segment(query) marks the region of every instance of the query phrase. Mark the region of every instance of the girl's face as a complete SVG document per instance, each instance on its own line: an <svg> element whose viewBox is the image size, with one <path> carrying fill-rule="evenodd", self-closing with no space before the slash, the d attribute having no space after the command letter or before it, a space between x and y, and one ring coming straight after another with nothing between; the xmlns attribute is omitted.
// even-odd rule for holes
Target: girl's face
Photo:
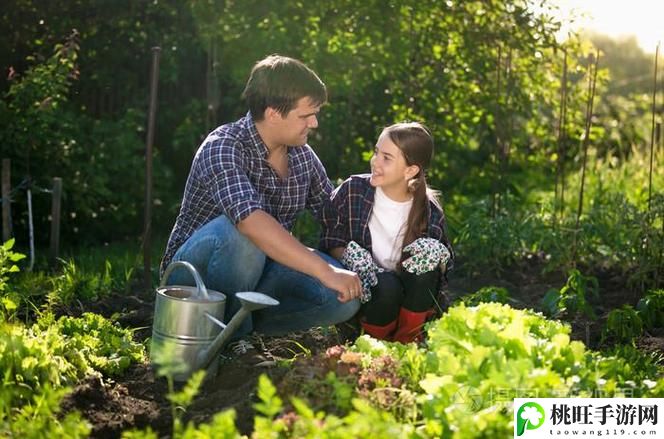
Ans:
<svg viewBox="0 0 664 439"><path fill-rule="evenodd" d="M375 147L374 152L370 162L372 171L370 182L373 187L380 187L384 190L396 190L406 192L408 187L408 180L416 175L419 171L419 167L415 165L407 165L404 155L398 146L394 144L387 133L383 132L380 136Z"/></svg>

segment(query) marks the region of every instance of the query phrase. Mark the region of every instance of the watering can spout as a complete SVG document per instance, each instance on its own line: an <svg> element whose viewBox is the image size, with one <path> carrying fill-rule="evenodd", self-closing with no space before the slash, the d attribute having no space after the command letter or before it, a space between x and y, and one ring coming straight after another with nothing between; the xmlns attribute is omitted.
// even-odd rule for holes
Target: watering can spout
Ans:
<svg viewBox="0 0 664 439"><path fill-rule="evenodd" d="M270 306L275 306L279 304L278 301L264 294L256 292L241 292L234 295L239 299L242 306L240 310L233 316L228 324L224 324L213 316L207 313L207 317L222 328L221 332L212 343L198 354L196 369L207 369L215 357L237 329L251 312L257 310Z"/></svg>

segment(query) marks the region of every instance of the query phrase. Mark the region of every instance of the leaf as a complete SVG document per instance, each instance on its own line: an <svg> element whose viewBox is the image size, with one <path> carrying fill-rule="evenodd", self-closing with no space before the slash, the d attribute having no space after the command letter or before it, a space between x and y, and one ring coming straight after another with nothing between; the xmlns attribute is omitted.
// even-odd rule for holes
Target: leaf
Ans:
<svg viewBox="0 0 664 439"><path fill-rule="evenodd" d="M190 405L197 394L206 375L206 371L200 370L194 373L188 380L186 384L180 392L175 392L167 395L168 399L173 403L177 405L185 408Z"/></svg>
<svg viewBox="0 0 664 439"><path fill-rule="evenodd" d="M257 394L260 401L254 405L255 410L270 419L274 418L283 408L282 400L277 395L276 388L265 374L261 374L259 377L258 382Z"/></svg>

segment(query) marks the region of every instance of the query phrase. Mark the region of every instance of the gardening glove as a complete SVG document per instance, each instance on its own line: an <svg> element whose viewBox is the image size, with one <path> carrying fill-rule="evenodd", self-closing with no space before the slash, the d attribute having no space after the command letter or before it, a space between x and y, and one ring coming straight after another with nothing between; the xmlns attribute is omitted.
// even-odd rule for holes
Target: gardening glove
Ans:
<svg viewBox="0 0 664 439"><path fill-rule="evenodd" d="M362 247L354 241L350 241L343 252L341 259L341 263L348 269L356 273L360 278L362 285L362 294L360 298L360 303L367 303L371 298L371 287L376 286L378 282L376 273L382 271L375 263L370 252Z"/></svg>
<svg viewBox="0 0 664 439"><path fill-rule="evenodd" d="M406 271L417 275L435 270L439 265L444 271L444 265L450 260L451 256L450 252L444 244L437 240L432 238L419 238L404 247L403 251L412 255L401 263L403 267Z"/></svg>

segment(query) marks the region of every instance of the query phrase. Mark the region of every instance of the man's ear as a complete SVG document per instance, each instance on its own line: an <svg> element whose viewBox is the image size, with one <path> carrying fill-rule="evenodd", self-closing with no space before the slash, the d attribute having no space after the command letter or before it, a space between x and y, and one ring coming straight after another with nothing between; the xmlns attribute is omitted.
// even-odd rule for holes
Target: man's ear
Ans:
<svg viewBox="0 0 664 439"><path fill-rule="evenodd" d="M276 117L280 117L280 116L279 112L275 109L271 107L268 106L265 110L264 115L264 119L268 121L273 121Z"/></svg>

